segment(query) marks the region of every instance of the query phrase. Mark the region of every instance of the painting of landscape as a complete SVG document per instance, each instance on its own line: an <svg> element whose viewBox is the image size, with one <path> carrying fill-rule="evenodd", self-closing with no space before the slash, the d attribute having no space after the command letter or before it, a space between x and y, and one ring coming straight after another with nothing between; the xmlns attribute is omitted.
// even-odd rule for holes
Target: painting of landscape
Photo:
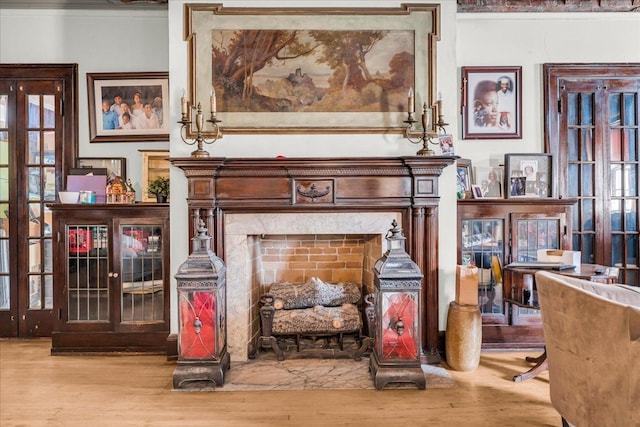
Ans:
<svg viewBox="0 0 640 427"><path fill-rule="evenodd" d="M212 59L212 85L215 90L219 110L225 112L333 112L401 112L407 110L407 92L414 86L415 78L414 32L409 30L360 30L356 31L300 30L211 30Z"/></svg>

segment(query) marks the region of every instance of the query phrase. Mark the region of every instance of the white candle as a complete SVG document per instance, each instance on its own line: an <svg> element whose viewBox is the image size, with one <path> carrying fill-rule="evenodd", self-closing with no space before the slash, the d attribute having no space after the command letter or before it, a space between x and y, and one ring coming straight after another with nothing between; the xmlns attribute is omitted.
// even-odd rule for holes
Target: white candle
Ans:
<svg viewBox="0 0 640 427"><path fill-rule="evenodd" d="M408 113L414 113L415 109L414 104L414 95L413 88L410 88L408 94Z"/></svg>
<svg viewBox="0 0 640 427"><path fill-rule="evenodd" d="M213 86L212 87L210 98L210 106L211 112L214 116L216 114L217 110L217 100L215 90Z"/></svg>
<svg viewBox="0 0 640 427"><path fill-rule="evenodd" d="M188 111L188 103L186 97L185 91L184 88L182 92L181 103L181 112L183 116L186 116Z"/></svg>

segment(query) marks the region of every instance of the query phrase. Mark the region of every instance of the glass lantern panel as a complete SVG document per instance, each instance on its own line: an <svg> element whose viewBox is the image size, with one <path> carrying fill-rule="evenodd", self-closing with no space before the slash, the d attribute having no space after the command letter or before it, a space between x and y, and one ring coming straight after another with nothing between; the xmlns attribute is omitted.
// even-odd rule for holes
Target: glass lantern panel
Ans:
<svg viewBox="0 0 640 427"><path fill-rule="evenodd" d="M419 310L418 292L404 292L381 292L381 299L382 320L379 326L382 330L381 343L381 351L378 355L382 362L387 362L409 360L416 360L419 356L419 338L418 334Z"/></svg>
<svg viewBox="0 0 640 427"><path fill-rule="evenodd" d="M184 359L200 360L207 359L215 359L217 354L216 343L216 296L212 289L195 291L179 289L179 358Z"/></svg>

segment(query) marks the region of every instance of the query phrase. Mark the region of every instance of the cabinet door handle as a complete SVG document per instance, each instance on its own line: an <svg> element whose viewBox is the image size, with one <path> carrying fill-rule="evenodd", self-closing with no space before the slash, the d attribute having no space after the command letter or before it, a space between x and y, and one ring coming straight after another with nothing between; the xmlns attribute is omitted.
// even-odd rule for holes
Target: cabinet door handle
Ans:
<svg viewBox="0 0 640 427"><path fill-rule="evenodd" d="M119 273L115 272L109 272L108 275L108 277L113 278L117 278L119 277Z"/></svg>

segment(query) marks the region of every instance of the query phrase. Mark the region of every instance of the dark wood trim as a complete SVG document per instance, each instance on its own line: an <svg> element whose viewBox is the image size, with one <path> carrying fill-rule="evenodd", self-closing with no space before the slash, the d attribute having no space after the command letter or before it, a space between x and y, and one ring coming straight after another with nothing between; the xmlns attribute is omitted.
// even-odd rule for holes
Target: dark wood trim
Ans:
<svg viewBox="0 0 640 427"><path fill-rule="evenodd" d="M189 237L193 235L201 217L212 235L213 250L224 260L224 214L230 213L287 212L332 212L397 211L401 213L408 251L424 275L423 284L422 342L425 354L430 361L440 360L438 353L442 348L439 343L438 312L438 207L439 201L438 180L444 168L454 163L456 157L427 157L369 158L299 158L283 159L171 158L171 163L183 170L188 181ZM330 183L330 194L315 201L299 193L296 188L302 180L307 185L314 182Z"/></svg>

